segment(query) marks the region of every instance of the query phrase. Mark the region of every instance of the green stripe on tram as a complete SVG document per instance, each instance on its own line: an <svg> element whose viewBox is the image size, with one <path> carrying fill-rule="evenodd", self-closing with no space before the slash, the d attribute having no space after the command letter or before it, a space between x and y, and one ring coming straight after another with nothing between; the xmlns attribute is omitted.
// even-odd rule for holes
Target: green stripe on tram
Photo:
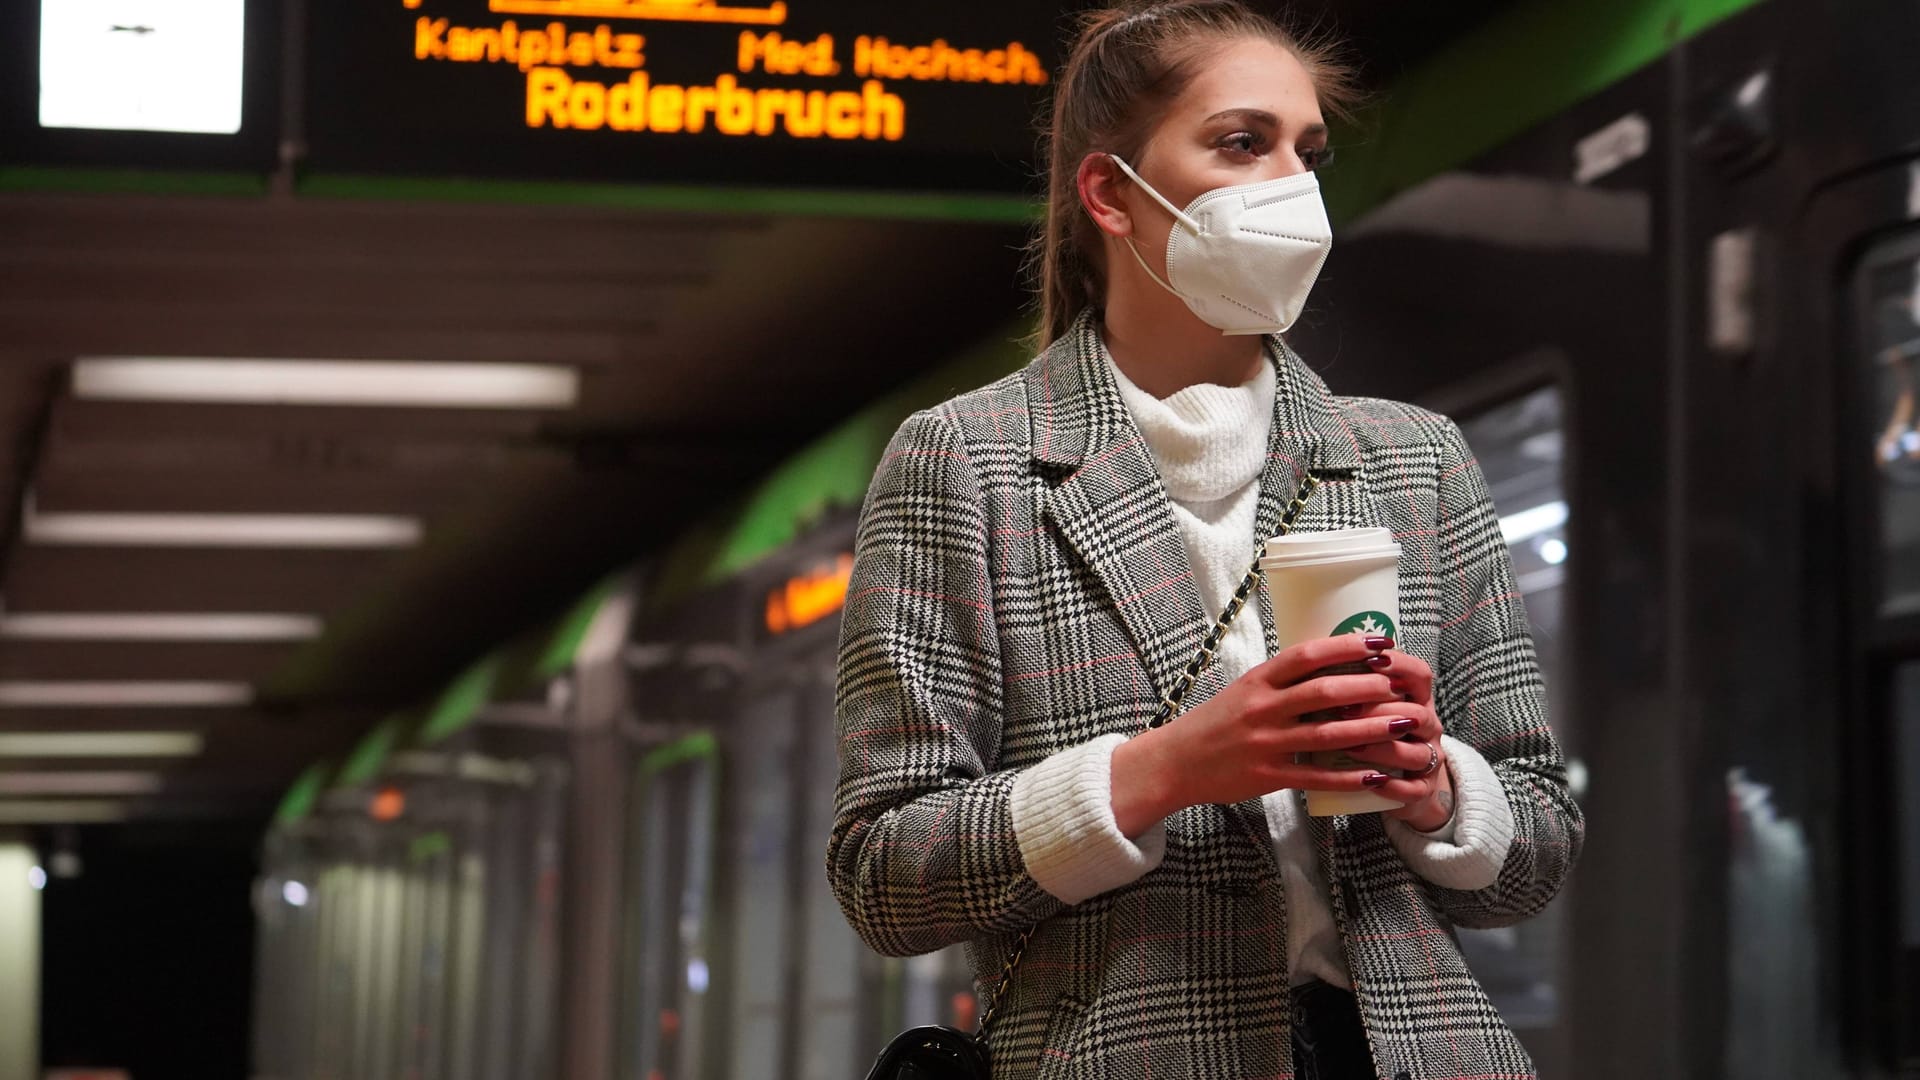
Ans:
<svg viewBox="0 0 1920 1080"><path fill-rule="evenodd" d="M712 731L694 731L673 741L654 748L642 757L638 763L637 770L642 777L649 777L674 766L696 760L716 760L720 754L717 737Z"/></svg>
<svg viewBox="0 0 1920 1080"><path fill-rule="evenodd" d="M604 580L563 615L533 662L532 675L538 679L550 679L568 670L573 664L593 624L606 604L617 592L625 576L624 570Z"/></svg>
<svg viewBox="0 0 1920 1080"><path fill-rule="evenodd" d="M430 708L415 741L418 745L431 746L467 727L492 698L499 664L498 655L494 654L486 657L469 667L451 683Z"/></svg>
<svg viewBox="0 0 1920 1080"><path fill-rule="evenodd" d="M1337 156L1326 177L1325 195L1335 223L1350 222L1393 196L1445 170L1462 165L1644 68L1684 41L1763 0L1525 0L1414 67L1394 83L1356 125L1335 132Z"/></svg>
<svg viewBox="0 0 1920 1080"><path fill-rule="evenodd" d="M334 779L334 787L352 787L370 783L378 777L387 760L401 743L406 731L408 718L406 714L395 714L386 718L367 733L354 748Z"/></svg>
<svg viewBox="0 0 1920 1080"><path fill-rule="evenodd" d="M453 843L451 835L442 829L416 836L409 844L409 861L415 863L424 862L438 855L452 851Z"/></svg>
<svg viewBox="0 0 1920 1080"><path fill-rule="evenodd" d="M321 793L327 787L329 763L323 761L314 763L304 770L289 787L274 812L273 820L276 825L286 827L296 824L311 814Z"/></svg>

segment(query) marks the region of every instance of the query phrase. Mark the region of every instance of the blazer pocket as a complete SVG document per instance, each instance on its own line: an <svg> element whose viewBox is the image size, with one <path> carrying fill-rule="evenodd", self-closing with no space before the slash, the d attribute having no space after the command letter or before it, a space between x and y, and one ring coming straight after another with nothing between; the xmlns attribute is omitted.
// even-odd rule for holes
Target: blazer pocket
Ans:
<svg viewBox="0 0 1920 1080"><path fill-rule="evenodd" d="M1076 1074L1073 1065L1085 1030L1087 1007L1086 1003L1070 996L1061 996L1053 1007L1042 1042L1034 1080L1063 1080Z"/></svg>

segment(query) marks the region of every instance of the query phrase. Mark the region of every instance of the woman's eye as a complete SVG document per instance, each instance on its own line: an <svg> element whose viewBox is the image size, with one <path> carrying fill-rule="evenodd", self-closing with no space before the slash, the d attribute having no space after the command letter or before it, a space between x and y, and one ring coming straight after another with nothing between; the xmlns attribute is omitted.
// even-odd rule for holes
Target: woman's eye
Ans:
<svg viewBox="0 0 1920 1080"><path fill-rule="evenodd" d="M1322 168L1331 162L1334 156L1334 150L1330 147L1313 147L1300 150L1299 155L1303 164L1310 170Z"/></svg>
<svg viewBox="0 0 1920 1080"><path fill-rule="evenodd" d="M1254 133L1248 132L1239 132L1228 136L1220 143L1223 147L1243 153L1254 153L1259 149L1261 142L1260 137Z"/></svg>

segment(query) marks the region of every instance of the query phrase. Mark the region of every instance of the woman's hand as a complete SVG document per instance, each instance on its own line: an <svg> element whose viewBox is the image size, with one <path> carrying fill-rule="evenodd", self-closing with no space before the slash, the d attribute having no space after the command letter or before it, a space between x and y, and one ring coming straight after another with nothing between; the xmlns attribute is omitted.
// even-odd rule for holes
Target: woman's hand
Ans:
<svg viewBox="0 0 1920 1080"><path fill-rule="evenodd" d="M1393 779L1375 789L1381 796L1403 804L1401 808L1384 812L1387 817L1399 819L1418 831L1431 832L1446 824L1453 814L1454 798L1445 750L1440 740L1442 729L1432 704L1433 672L1420 658L1395 651L1386 653L1393 661L1388 671L1394 688L1404 701L1366 711L1365 717L1414 715L1419 721L1414 730L1395 741L1345 749L1354 760L1405 772L1405 777Z"/></svg>
<svg viewBox="0 0 1920 1080"><path fill-rule="evenodd" d="M1164 726L1144 733L1116 747L1112 761L1112 804L1121 833L1133 837L1176 810L1204 803L1233 803L1289 788L1335 791L1388 790L1398 781L1376 769L1333 770L1295 762L1296 754L1398 744L1401 736L1429 731L1437 741L1439 725L1430 708L1401 702L1394 684L1395 667L1413 658L1390 653L1391 639L1348 634L1300 643L1247 672L1211 699ZM1361 664L1365 674L1317 674L1328 667ZM1429 689L1432 677L1423 664L1403 681L1410 690L1423 675ZM1328 710L1339 710L1339 719L1310 718Z"/></svg>

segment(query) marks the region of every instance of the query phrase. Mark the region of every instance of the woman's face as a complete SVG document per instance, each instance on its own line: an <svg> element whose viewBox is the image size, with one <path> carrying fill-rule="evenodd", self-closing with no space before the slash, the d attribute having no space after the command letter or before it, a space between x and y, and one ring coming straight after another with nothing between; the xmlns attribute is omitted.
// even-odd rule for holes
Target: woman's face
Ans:
<svg viewBox="0 0 1920 1080"><path fill-rule="evenodd" d="M1326 152L1328 134L1310 75L1291 52L1265 39L1249 38L1210 48L1196 76L1163 114L1135 161L1127 162L1174 206L1184 207L1207 190L1294 175L1316 167ZM1124 184L1119 194L1131 217L1133 239L1144 256L1164 251L1173 221L1168 213L1135 185Z"/></svg>

